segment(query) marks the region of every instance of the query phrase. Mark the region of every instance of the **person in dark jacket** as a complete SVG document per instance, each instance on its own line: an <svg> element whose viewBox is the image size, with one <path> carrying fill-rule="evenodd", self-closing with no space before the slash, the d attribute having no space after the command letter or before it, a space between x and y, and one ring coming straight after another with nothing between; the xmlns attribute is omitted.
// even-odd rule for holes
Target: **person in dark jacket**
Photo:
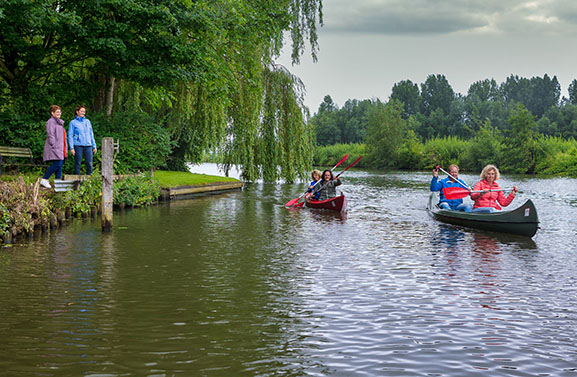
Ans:
<svg viewBox="0 0 577 377"><path fill-rule="evenodd" d="M313 191L312 195L318 193L318 200L323 201L321 200L326 200L337 196L336 190L336 186L342 185L340 178L335 179L331 170L325 170L322 174L322 180L315 187Z"/></svg>
<svg viewBox="0 0 577 377"><path fill-rule="evenodd" d="M70 121L68 133L69 140L69 146L71 153L74 157L74 174L79 175L83 156L84 157L87 175L92 175L92 168L93 156L97 151L95 140L91 123L88 119L85 118L86 108L83 106L79 106L75 108L74 119Z"/></svg>
<svg viewBox="0 0 577 377"><path fill-rule="evenodd" d="M62 173L62 167L67 154L66 132L64 126L64 122L61 118L61 108L56 105L52 105L49 109L51 115L50 119L46 122L46 130L47 136L44 148L43 157L43 161L52 163L50 164L41 180L39 184L46 188L51 188L49 179L53 173L56 179L61 179Z"/></svg>
<svg viewBox="0 0 577 377"><path fill-rule="evenodd" d="M472 205L463 203L463 199L456 199L450 200L445 198L442 189L445 188L452 187L467 188L467 185L462 180L458 179L459 169L457 165L453 164L449 166L449 177L441 180L438 179L438 170L436 167L433 171L433 177L430 184L430 191L434 192L439 191L440 193L440 200L438 206L442 209L470 212L472 211Z"/></svg>

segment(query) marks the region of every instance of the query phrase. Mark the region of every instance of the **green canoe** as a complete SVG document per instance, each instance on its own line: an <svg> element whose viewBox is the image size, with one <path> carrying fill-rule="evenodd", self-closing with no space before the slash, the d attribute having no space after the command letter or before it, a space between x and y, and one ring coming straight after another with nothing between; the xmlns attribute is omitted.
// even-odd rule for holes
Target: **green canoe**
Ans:
<svg viewBox="0 0 577 377"><path fill-rule="evenodd" d="M537 231L539 223L536 209L532 201L528 199L521 207L508 211L501 211L493 213L470 213L459 211L441 209L437 206L439 199L438 194L432 193L429 198L428 211L434 218L440 221L451 224L498 232L516 234L529 237L534 236Z"/></svg>

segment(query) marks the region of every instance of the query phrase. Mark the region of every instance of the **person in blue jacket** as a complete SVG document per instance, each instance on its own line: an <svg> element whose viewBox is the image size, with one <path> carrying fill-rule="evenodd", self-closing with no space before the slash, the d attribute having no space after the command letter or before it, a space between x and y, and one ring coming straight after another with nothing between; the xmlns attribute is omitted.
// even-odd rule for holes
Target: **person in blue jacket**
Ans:
<svg viewBox="0 0 577 377"><path fill-rule="evenodd" d="M319 194L320 194L317 190L317 192L314 191L316 186L321 184L323 183L319 182L321 179L321 173L319 170L315 169L316 170L313 170L311 174L311 178L314 180L311 182L307 191L307 193L314 193L310 195L306 198L311 199L318 200Z"/></svg>
<svg viewBox="0 0 577 377"><path fill-rule="evenodd" d="M430 191L440 191L440 200L438 206L442 209L448 209L460 211L471 212L472 210L472 205L463 203L463 199L456 199L450 200L445 198L442 190L443 188L452 187L467 188L467 185L462 180L458 179L459 169L457 165L453 164L449 166L449 177L441 180L438 179L438 168L433 169L433 177L430 184Z"/></svg>
<svg viewBox="0 0 577 377"><path fill-rule="evenodd" d="M93 170L92 168L93 156L97 151L95 140L91 123L85 116L86 110L85 106L77 106L74 112L74 119L70 121L68 133L68 142L71 153L74 157L74 174L79 175L82 161L83 156L84 157L86 169L86 174L91 175Z"/></svg>

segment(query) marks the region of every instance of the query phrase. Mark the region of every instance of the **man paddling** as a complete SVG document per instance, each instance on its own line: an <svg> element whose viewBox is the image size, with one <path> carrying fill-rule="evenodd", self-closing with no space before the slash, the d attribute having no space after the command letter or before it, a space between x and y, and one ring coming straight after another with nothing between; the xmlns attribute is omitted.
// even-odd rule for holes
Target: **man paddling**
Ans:
<svg viewBox="0 0 577 377"><path fill-rule="evenodd" d="M462 180L458 179L459 167L452 163L449 167L449 175L446 179L438 180L438 174L439 168L437 167L433 169L433 177L430 184L430 190L435 192L440 191L440 200L438 206L442 209L471 212L472 208L472 205L463 203L463 199L456 199L450 200L445 198L442 189L449 187L468 187Z"/></svg>

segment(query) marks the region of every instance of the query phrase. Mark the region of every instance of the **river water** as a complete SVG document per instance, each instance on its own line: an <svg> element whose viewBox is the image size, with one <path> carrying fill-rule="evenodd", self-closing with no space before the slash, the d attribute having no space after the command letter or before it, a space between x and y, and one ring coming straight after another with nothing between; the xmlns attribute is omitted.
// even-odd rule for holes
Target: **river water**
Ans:
<svg viewBox="0 0 577 377"><path fill-rule="evenodd" d="M73 221L69 226L28 242L0 248L0 376L516 376L577 376L577 229L577 179L539 179L504 176L500 182L503 188L517 183L521 190L511 207L531 198L536 203L542 227L533 239L495 234L444 225L433 220L426 211L430 174L420 173L348 171L341 187L349 200L349 209L344 215L306 209L286 210L283 203L302 194L303 184L250 184L242 191L115 213L113 233L101 234L99 221ZM475 176L461 175L470 183L477 181Z"/></svg>

